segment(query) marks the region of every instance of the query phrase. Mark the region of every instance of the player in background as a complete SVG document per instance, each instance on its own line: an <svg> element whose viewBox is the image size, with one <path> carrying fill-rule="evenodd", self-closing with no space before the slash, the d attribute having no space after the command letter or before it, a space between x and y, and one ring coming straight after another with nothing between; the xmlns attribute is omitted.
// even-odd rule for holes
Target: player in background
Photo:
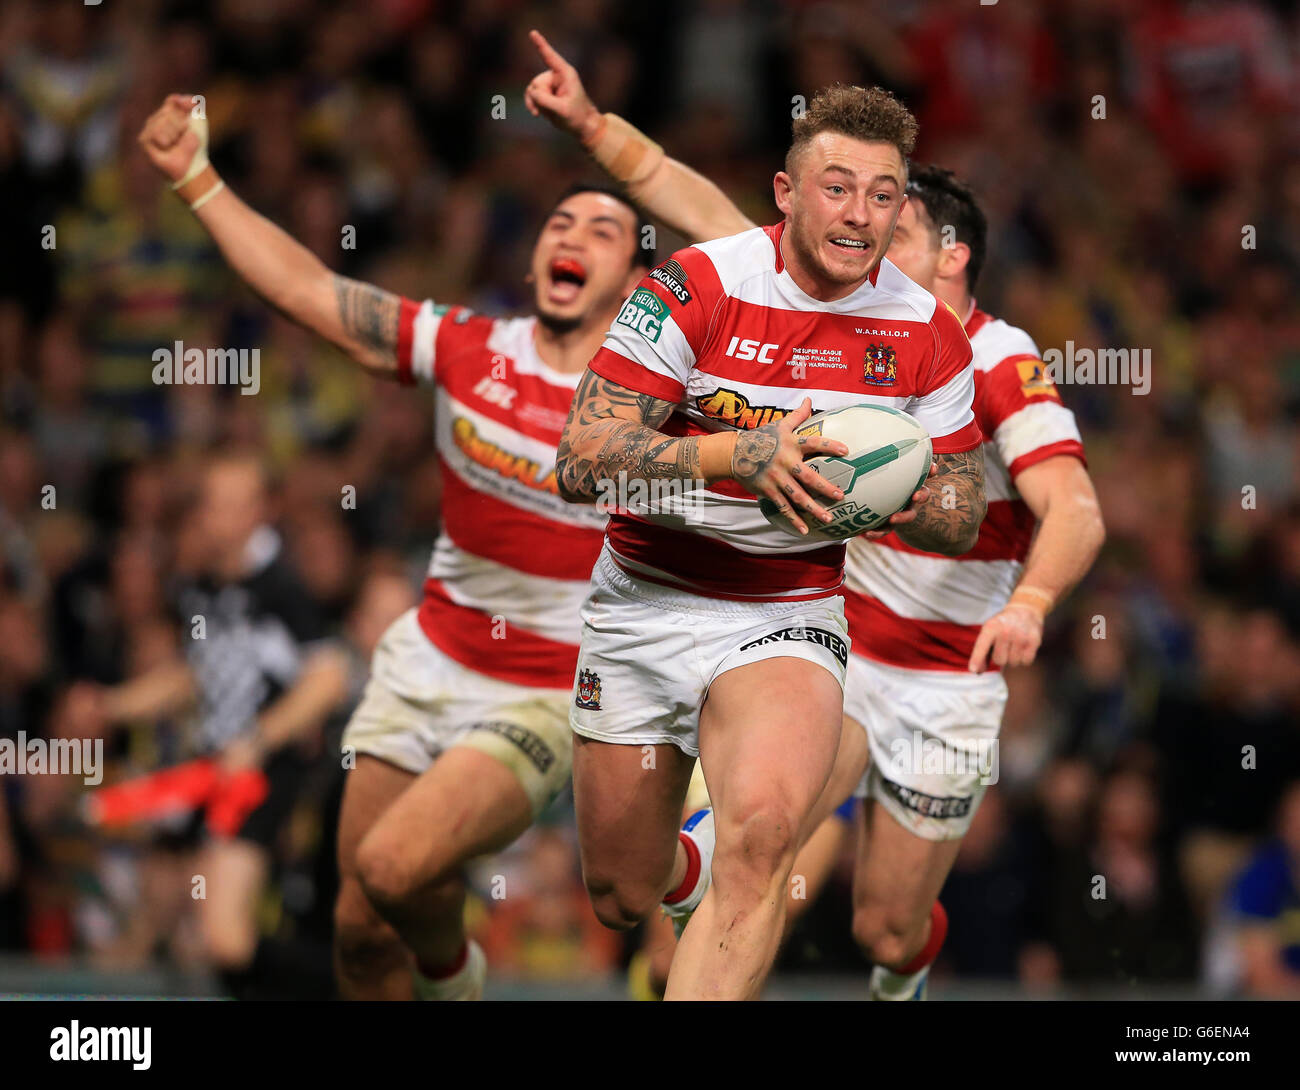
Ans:
<svg viewBox="0 0 1300 1090"><path fill-rule="evenodd" d="M1065 407L1030 335L979 309L973 293L986 253L987 222L972 192L941 167L916 168L888 258L961 316L975 356L975 412L984 438L988 511L974 548L959 557L934 555L896 536L850 543L846 568L846 604L853 644L846 686L845 723L866 730L872 758L858 793L865 797L855 870L853 935L875 964L871 993L880 1000L924 998L928 970L943 943L948 921L937 898L985 790L996 776L998 736L1007 693L1002 667L1030 664L1040 648L1046 614L1087 574L1104 540L1104 527L1073 414ZM940 759L945 773L928 771Z"/></svg>
<svg viewBox="0 0 1300 1090"><path fill-rule="evenodd" d="M797 845L832 771L840 737L847 630L841 610L843 545L798 541L765 523L754 496L767 496L800 527L827 516L819 500L840 498L839 490L803 466L805 458L846 449L822 438L794 435L812 412L868 401L908 409L932 435L937 473L891 525L916 547L956 555L974 545L985 503L969 344L954 313L882 260L902 205L916 123L900 103L879 89L833 87L817 96L794 128L794 141L773 187L784 221L681 251L646 278L623 308L576 394L556 463L562 496L589 503L611 482L683 482L688 490L677 505L614 512L586 605L574 705L574 784L584 876L599 917L611 927L633 927L662 899L680 906L706 885L709 859L682 859L676 827L694 760L699 755L712 799L716 841L711 875L673 961L666 997L748 998L758 994L775 954L785 912L785 887ZM878 384L872 384L864 350L881 336L899 341ZM935 486L951 486L952 503L933 502Z"/></svg>
<svg viewBox="0 0 1300 1090"><path fill-rule="evenodd" d="M513 842L568 779L571 743L567 712L577 651L578 613L601 542L604 514L559 502L553 475L555 450L576 383L622 301L653 260L638 213L619 193L584 187L560 199L540 232L531 260L536 317L492 321L461 308L418 303L341 276L231 193L207 161L205 127L191 123L191 98L172 95L140 134L146 153L208 229L235 271L271 304L335 344L377 377L434 387L438 446L444 474L443 529L433 553L423 604L395 622L376 650L370 683L343 739L358 756L348 779L339 833L341 887L336 912L335 962L341 992L348 998L477 998L487 972L481 952L463 934L464 862ZM647 163L624 156L618 118L606 114L608 130L585 144L593 159L618 182L635 184ZM660 153L655 168L691 176L693 192L712 207L727 204L717 188Z"/></svg>

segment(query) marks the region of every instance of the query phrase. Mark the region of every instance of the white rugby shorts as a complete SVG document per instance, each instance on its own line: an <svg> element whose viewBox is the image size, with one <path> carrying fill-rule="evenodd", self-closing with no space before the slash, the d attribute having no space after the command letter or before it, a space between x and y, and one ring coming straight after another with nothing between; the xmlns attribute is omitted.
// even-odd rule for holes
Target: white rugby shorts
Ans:
<svg viewBox="0 0 1300 1090"><path fill-rule="evenodd" d="M454 746L470 746L494 756L513 771L530 800L537 816L567 784L571 770L572 738L568 721L569 689L529 688L477 673L446 655L425 636L413 607L388 627L374 651L370 679L342 737L343 748L378 758L417 775L428 769L442 752Z"/></svg>
<svg viewBox="0 0 1300 1090"><path fill-rule="evenodd" d="M939 841L964 837L987 787L998 780L998 737L1008 691L1001 672L978 674L954 671L904 669L852 654L847 670L844 712L866 730L872 762L856 793L882 805L904 828L925 839Z"/></svg>
<svg viewBox="0 0 1300 1090"><path fill-rule="evenodd" d="M583 625L577 675L569 714L573 732L593 740L632 745L671 743L690 756L699 756L699 714L712 681L731 669L771 658L796 656L826 668L843 687L850 644L842 596L799 602L738 602L709 598L635 578L618 567L605 547L593 571L592 588L582 608Z"/></svg>

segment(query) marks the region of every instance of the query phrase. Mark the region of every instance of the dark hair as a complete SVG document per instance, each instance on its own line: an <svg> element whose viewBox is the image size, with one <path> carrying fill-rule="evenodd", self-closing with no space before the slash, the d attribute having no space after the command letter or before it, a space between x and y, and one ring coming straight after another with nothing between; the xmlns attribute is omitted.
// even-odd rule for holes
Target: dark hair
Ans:
<svg viewBox="0 0 1300 1090"><path fill-rule="evenodd" d="M809 103L803 116L795 120L792 126L792 142L786 157L785 168L791 175L798 153L820 132L834 132L865 141L892 144L897 148L905 164L915 145L918 133L917 122L906 106L890 93L879 87L866 88L836 83L818 92Z"/></svg>
<svg viewBox="0 0 1300 1090"><path fill-rule="evenodd" d="M557 197L552 208L552 212L568 198L582 193L591 192L607 195L622 203L632 211L636 222L636 250L632 263L649 269L655 267L656 259L655 230L636 205L627 195L615 187L597 182L575 182L570 185Z"/></svg>
<svg viewBox="0 0 1300 1090"><path fill-rule="evenodd" d="M987 220L972 190L950 171L934 165L920 165L913 168L906 190L909 197L920 202L932 232L938 236L944 226L951 226L956 240L969 246L970 255L966 270L967 290L972 292L985 260L987 237Z"/></svg>

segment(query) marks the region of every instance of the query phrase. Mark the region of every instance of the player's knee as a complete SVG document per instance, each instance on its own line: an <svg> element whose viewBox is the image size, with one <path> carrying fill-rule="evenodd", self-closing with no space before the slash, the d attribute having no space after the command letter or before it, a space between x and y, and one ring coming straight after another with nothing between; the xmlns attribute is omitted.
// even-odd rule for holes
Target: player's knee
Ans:
<svg viewBox="0 0 1300 1090"><path fill-rule="evenodd" d="M376 909L382 911L400 904L408 898L413 888L413 873L384 842L367 837L358 847L355 861L359 883L367 899Z"/></svg>
<svg viewBox="0 0 1300 1090"><path fill-rule="evenodd" d="M602 877L598 875L589 875L586 879L586 885L594 913L605 927L618 931L630 930L649 917L659 903L661 894L648 884Z"/></svg>
<svg viewBox="0 0 1300 1090"><path fill-rule="evenodd" d="M426 908L437 900L439 891L454 884L457 875L454 870L429 864L427 855L418 862L407 857L389 840L367 836L357 848L356 865L360 885L370 903L386 919L416 901ZM456 896L456 890L448 888L448 896Z"/></svg>
<svg viewBox="0 0 1300 1090"><path fill-rule="evenodd" d="M712 866L714 881L720 888L737 891L753 886L756 895L763 895L774 880L784 881L793 863L796 851L798 821L787 806L768 805L757 808L730 823L729 829L719 831L717 847Z"/></svg>
<svg viewBox="0 0 1300 1090"><path fill-rule="evenodd" d="M852 927L855 940L867 956L876 964L890 967L904 964L916 954L920 944L917 928L901 921L893 920L884 912L870 907L855 910Z"/></svg>
<svg viewBox="0 0 1300 1090"><path fill-rule="evenodd" d="M364 904L364 895L358 887L349 890L346 886L341 892L335 906L334 952L336 965L340 975L350 981L383 975L404 963L405 953L400 938Z"/></svg>

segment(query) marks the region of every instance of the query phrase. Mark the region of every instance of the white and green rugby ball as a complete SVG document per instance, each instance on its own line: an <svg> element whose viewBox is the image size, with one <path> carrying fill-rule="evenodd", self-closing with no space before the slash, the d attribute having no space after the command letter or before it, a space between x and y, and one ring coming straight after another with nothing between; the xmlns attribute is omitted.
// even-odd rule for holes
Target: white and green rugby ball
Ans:
<svg viewBox="0 0 1300 1090"><path fill-rule="evenodd" d="M929 435L912 416L900 410L872 405L857 405L815 414L795 431L801 435L818 434L844 443L849 449L847 456L823 455L804 462L845 491L844 499L835 504L810 491L832 516L831 522L822 524L800 511L810 530L803 536L768 497L759 499L760 510L771 524L803 540L841 541L882 526L893 514L903 509L927 478L932 460L932 445Z"/></svg>

